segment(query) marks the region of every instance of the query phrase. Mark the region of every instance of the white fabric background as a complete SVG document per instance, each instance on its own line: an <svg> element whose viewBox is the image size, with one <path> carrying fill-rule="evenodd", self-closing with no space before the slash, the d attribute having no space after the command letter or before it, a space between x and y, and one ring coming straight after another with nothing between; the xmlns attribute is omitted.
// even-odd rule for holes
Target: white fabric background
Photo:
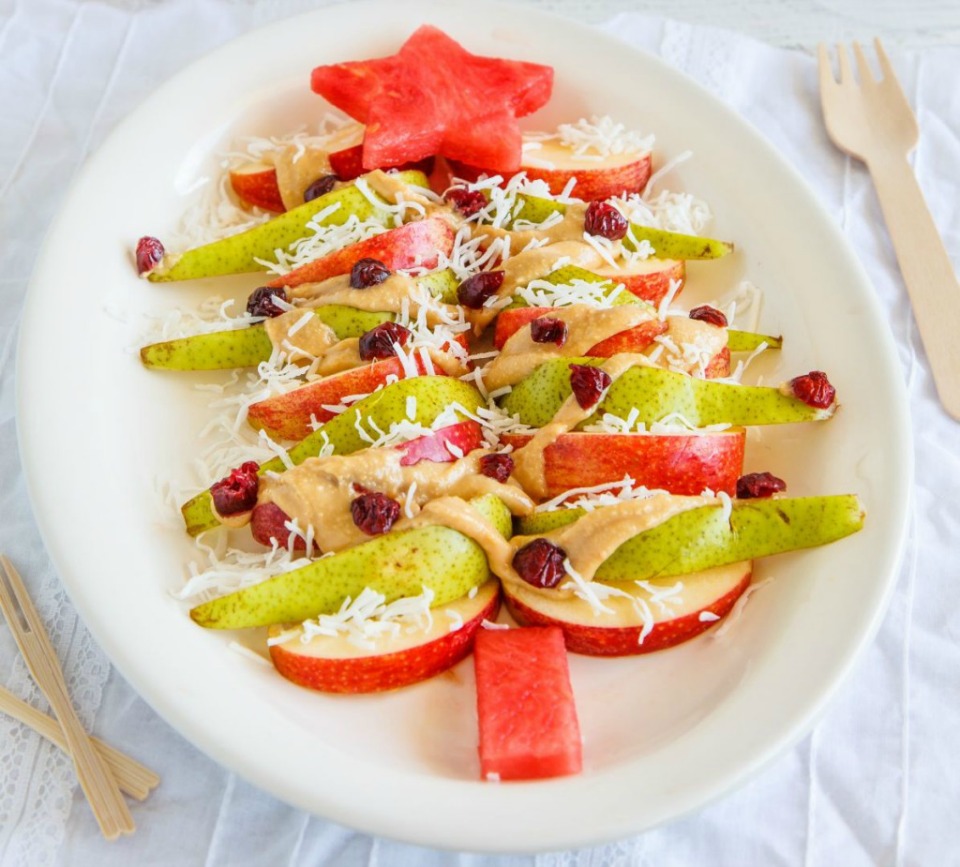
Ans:
<svg viewBox="0 0 960 867"><path fill-rule="evenodd" d="M137 834L111 845L103 842L64 758L30 733L0 715L0 864L7 865L415 865L791 865L960 865L960 749L960 570L954 550L960 538L960 428L940 410L867 172L829 146L820 119L814 62L803 53L775 49L727 32L627 13L602 27L693 76L759 128L805 176L861 255L887 311L911 401L917 476L905 559L890 609L880 633L813 733L750 784L693 816L633 839L590 850L506 859L437 852L363 836L292 809L255 789L197 752L153 713L111 668L74 614L44 553L28 505L17 450L14 416L14 351L21 300L44 232L81 162L119 120L166 77L206 51L259 24L318 4L297 0L244 4L222 0L75 2L64 0L0 1L0 547L20 565L51 631L85 724L161 772L163 784L146 803L134 806ZM923 136L915 165L956 266L960 261L960 48L942 47L894 57L906 91L918 111ZM5 628L0 628L0 682L42 707ZM477 817L494 831L496 817ZM61 351L83 352L80 334L76 346Z"/></svg>

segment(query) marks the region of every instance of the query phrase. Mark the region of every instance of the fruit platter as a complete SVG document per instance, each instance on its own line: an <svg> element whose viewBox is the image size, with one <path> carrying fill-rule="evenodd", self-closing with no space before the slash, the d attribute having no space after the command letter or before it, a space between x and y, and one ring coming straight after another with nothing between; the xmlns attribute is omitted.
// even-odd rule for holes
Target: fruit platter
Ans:
<svg viewBox="0 0 960 867"><path fill-rule="evenodd" d="M570 845L627 834L695 806L741 779L802 732L877 624L902 531L903 426L882 331L856 265L796 180L759 141L707 97L658 65L591 35L582 49L599 62L588 74L564 64L561 47L585 38L577 28L544 18L555 41L466 27L461 10L407 21L372 41L334 9L314 16L351 34L335 51L314 52L284 23L254 36L273 74L243 75L210 118L190 99L183 130L165 131L147 149L157 166L112 248L126 270L101 301L114 355L95 353L136 398L95 420L97 451L122 472L99 476L96 498L133 486L149 520L120 514L114 561L150 565L130 582L67 584L109 655L170 721L212 755L289 801L363 829L436 845L502 850ZM534 786L560 815L587 816L586 824L511 818L495 842L452 815L450 800L521 811ZM761 227L741 210L762 207L768 187L719 179L711 168L745 146L792 211ZM609 50L663 85L642 107L620 87L602 87ZM165 111L199 81L208 89L238 43L187 71L152 98L152 111ZM646 773L659 782L624 815L608 807ZM88 548L73 528L54 533L53 557ZM129 121L105 148L143 140L143 127ZM392 784L411 786L411 806L399 808L384 795ZM63 505L32 488L40 521ZM839 280L855 303L822 305ZM169 670L142 648L151 640L169 650ZM697 111L724 132L708 146ZM801 256L796 231L818 247L820 257ZM679 118L667 110L671 94L691 108ZM335 781L337 792L311 782L310 773Z"/></svg>

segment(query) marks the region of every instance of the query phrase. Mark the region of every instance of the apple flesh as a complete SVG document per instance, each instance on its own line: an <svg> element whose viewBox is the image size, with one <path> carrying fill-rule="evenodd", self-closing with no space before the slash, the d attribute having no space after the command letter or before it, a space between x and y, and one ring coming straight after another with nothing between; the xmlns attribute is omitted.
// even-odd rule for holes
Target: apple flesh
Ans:
<svg viewBox="0 0 960 867"><path fill-rule="evenodd" d="M457 403L472 412L487 403L473 384L451 377L433 375L402 379L359 401L351 407L351 412L335 416L288 450L289 459L296 465L311 457L317 456L326 445L332 445L335 454L349 454L367 447L369 443L360 436L357 425L375 425L386 431L392 423L404 418L428 428L449 405ZM214 513L210 491L205 489L180 507L187 531L192 536L218 527L221 523ZM267 471L282 472L285 465L278 456L262 464L259 470L261 475ZM407 411L410 397L415 398L413 418L408 417Z"/></svg>
<svg viewBox="0 0 960 867"><path fill-rule="evenodd" d="M271 288L294 287L306 283L320 282L332 277L349 273L356 262L365 258L371 258L381 261L389 270L420 268L435 269L441 255L448 256L453 250L455 232L448 222L437 218L429 218L405 224L351 245L303 265L265 284Z"/></svg>
<svg viewBox="0 0 960 867"><path fill-rule="evenodd" d="M445 606L489 580L491 576L486 554L474 540L446 526L431 525L388 533L262 582L201 604L190 611L191 618L204 628L237 629L303 621L324 614L336 613L347 598L355 599L367 587L383 595L387 603L403 597L420 596L426 587L434 593L433 607ZM506 537L510 533L511 521L509 510L497 496L488 495L469 502Z"/></svg>
<svg viewBox="0 0 960 867"><path fill-rule="evenodd" d="M561 434L544 451L544 468L547 499L552 499L571 489L618 482L628 474L637 485L681 495L700 495L706 488L735 495L737 478L741 477L746 436L743 427L715 433L667 434L633 433L622 434L575 432ZM502 443L519 449L532 439L532 434L508 434L502 436Z"/></svg>
<svg viewBox="0 0 960 867"><path fill-rule="evenodd" d="M492 620L497 616L500 602L499 581L489 580L478 588L474 597L464 596L433 612L430 626L410 632L372 638L373 647L360 647L343 636L314 636L307 642L301 641L302 627L298 627L288 640L270 645L271 658L279 673L301 686L327 692L355 694L377 692L403 687L437 675L464 659L472 650L474 639L484 620ZM289 633L278 626L271 626L269 633L271 638ZM451 632L451 625L458 622L463 624Z"/></svg>
<svg viewBox="0 0 960 867"><path fill-rule="evenodd" d="M729 564L667 580L652 579L648 583L656 588L668 588L682 581L682 590L662 607L652 601L652 593L631 580L612 585L630 597L609 597L602 602L611 612L598 612L586 601L578 597L564 598L553 592L540 590L513 582L504 585L504 595L508 610L518 623L529 626L558 626L562 629L567 649L572 652L597 656L620 656L646 653L671 647L695 637L726 616L751 583L752 564L748 561ZM637 609L645 604L652 622L647 621Z"/></svg>

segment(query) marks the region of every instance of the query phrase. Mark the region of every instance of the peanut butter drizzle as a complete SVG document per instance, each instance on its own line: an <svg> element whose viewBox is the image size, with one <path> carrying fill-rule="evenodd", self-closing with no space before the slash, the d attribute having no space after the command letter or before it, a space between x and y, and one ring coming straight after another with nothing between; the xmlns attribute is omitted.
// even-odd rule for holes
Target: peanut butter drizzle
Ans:
<svg viewBox="0 0 960 867"><path fill-rule="evenodd" d="M597 405L584 409L578 403L575 395L571 394L562 405L550 423L539 429L528 443L513 453L515 466L513 475L534 498L543 499L547 493L544 465L544 451L562 434L568 432L593 414ZM623 353L612 356L599 367L611 376L614 381L633 365L650 366L651 362L645 355Z"/></svg>
<svg viewBox="0 0 960 867"><path fill-rule="evenodd" d="M585 356L591 348L609 337L656 318L656 312L646 305L625 305L609 308L598 308L579 304L553 309L542 315L565 322L568 327L568 338L562 346L551 343L536 343L531 336L531 323L519 329L505 342L500 354L484 369L483 379L487 389L492 391L507 385L513 385L527 376L540 365L555 358Z"/></svg>
<svg viewBox="0 0 960 867"><path fill-rule="evenodd" d="M296 361L296 350L300 350L305 356L322 357L339 342L335 332L310 311L304 309L285 312L278 316L266 319L264 323L265 330L273 346L290 352L292 357ZM310 318L291 335L290 331L302 321L305 315Z"/></svg>
<svg viewBox="0 0 960 867"><path fill-rule="evenodd" d="M678 513L702 506L718 503L714 498L699 496L680 496L668 494L657 494L648 498L625 501L590 512L586 512L574 522L542 535L564 550L574 570L588 583L593 580L599 567L623 544L635 536L664 522ZM512 568L498 574L503 580L520 582L525 590L539 591L535 587L523 581ZM509 543L511 560L516 551L537 537L515 536ZM572 589L539 590L555 598L557 594L573 595Z"/></svg>
<svg viewBox="0 0 960 867"><path fill-rule="evenodd" d="M545 277L561 259L568 259L570 264L587 269L594 268L605 261L596 250L581 239L563 241L544 247L525 250L509 257L503 264L504 280L497 293L497 298L510 298L517 289L535 279ZM474 325L475 334L480 334L499 312L498 308L485 307L479 310L468 311L467 317Z"/></svg>
<svg viewBox="0 0 960 867"><path fill-rule="evenodd" d="M304 203L304 193L309 185L322 176L331 174L332 170L327 149L309 148L300 152L300 157L295 159L299 149L293 145L289 145L271 155L276 172L277 184L283 204L289 210Z"/></svg>
<svg viewBox="0 0 960 867"><path fill-rule="evenodd" d="M476 234L490 238L510 238L511 249L522 250L531 242L552 244L572 241L583 242L585 213L588 205L587 203L574 202L566 205L566 210L561 220L548 228L515 230L481 225L476 227Z"/></svg>
<svg viewBox="0 0 960 867"><path fill-rule="evenodd" d="M411 466L401 466L404 451L394 448L375 448L349 455L312 458L276 477L262 477L257 503L274 503L304 528L309 525L314 528L318 546L325 551L337 551L370 540L353 522L349 504L358 496L354 483L399 500L415 517L428 502L440 497L468 499L490 493L498 495L514 514L526 514L533 510L533 502L517 484L499 482L480 473L479 462L487 450L474 450L460 460L446 463L423 461ZM398 530L410 525L408 518L393 525Z"/></svg>

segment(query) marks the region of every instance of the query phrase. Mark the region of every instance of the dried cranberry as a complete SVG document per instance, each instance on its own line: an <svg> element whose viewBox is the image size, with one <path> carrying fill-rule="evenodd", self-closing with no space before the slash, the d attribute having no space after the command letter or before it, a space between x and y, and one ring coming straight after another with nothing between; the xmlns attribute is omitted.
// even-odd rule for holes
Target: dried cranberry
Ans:
<svg viewBox="0 0 960 867"><path fill-rule="evenodd" d="M555 587L565 575L564 562L567 556L566 552L560 547L544 538L538 538L518 550L512 561L512 566L524 581L536 587L549 588Z"/></svg>
<svg viewBox="0 0 960 867"><path fill-rule="evenodd" d="M218 514L225 517L251 510L256 505L259 482L258 471L258 464L252 461L243 463L240 467L231 471L229 475L212 485L210 489L215 509Z"/></svg>
<svg viewBox="0 0 960 867"><path fill-rule="evenodd" d="M739 478L736 485L736 496L740 499L767 498L776 493L786 491L786 483L781 479L768 472L746 474Z"/></svg>
<svg viewBox="0 0 960 867"><path fill-rule="evenodd" d="M484 475L502 483L506 482L514 468L514 461L510 455L502 453L496 453L483 456L480 460L480 472Z"/></svg>
<svg viewBox="0 0 960 867"><path fill-rule="evenodd" d="M612 383L611 376L600 368L586 365L570 364L571 374L570 380L573 392L580 407L584 409L590 409L598 403L602 394Z"/></svg>
<svg viewBox="0 0 960 867"><path fill-rule="evenodd" d="M303 196L305 202L310 202L331 191L339 178L336 174L327 174L321 176L311 183L305 190Z"/></svg>
<svg viewBox="0 0 960 867"><path fill-rule="evenodd" d="M603 237L613 241L622 239L626 234L629 227L628 222L616 207L606 202L594 201L588 206L585 216L584 229L589 234Z"/></svg>
<svg viewBox="0 0 960 867"><path fill-rule="evenodd" d="M481 309L486 301L498 292L504 281L505 274L502 270L481 272L464 280L459 286L457 292L459 303L471 309Z"/></svg>
<svg viewBox="0 0 960 867"><path fill-rule="evenodd" d="M371 536L377 535L387 532L399 518L401 513L401 506L397 501L380 492L363 493L353 500L350 507L353 520L357 527L364 533Z"/></svg>
<svg viewBox="0 0 960 867"><path fill-rule="evenodd" d="M359 260L353 265L350 275L350 287L357 289L365 289L383 283L392 273L382 261L371 258L364 258Z"/></svg>
<svg viewBox="0 0 960 867"><path fill-rule="evenodd" d="M156 238L148 236L144 236L139 239L136 248L136 262L138 274L142 275L151 271L160 263L164 255L164 248L161 242Z"/></svg>
<svg viewBox="0 0 960 867"><path fill-rule="evenodd" d="M411 335L410 330L403 326L393 322L384 322L363 334L359 340L359 353L362 360L366 361L389 358L396 355L395 344L402 346L406 345Z"/></svg>
<svg viewBox="0 0 960 867"><path fill-rule="evenodd" d="M715 326L721 327L725 327L729 324L726 315L721 311L709 305L702 305L692 309L689 313L689 318L695 320L702 321Z"/></svg>
<svg viewBox="0 0 960 867"><path fill-rule="evenodd" d="M547 317L534 320L531 324L531 339L537 343L554 343L558 346L562 346L566 343L568 335L568 326L563 320Z"/></svg>
<svg viewBox="0 0 960 867"><path fill-rule="evenodd" d="M453 187L444 194L444 199L454 207L463 217L471 217L487 206L488 201L485 195L479 190L470 190L460 187Z"/></svg>
<svg viewBox="0 0 960 867"><path fill-rule="evenodd" d="M796 377L790 381L790 387L793 393L797 398L811 407L825 409L830 407L835 400L836 390L830 383L825 373L821 371L811 371L810 373Z"/></svg>
<svg viewBox="0 0 960 867"><path fill-rule="evenodd" d="M277 305L275 299L279 299L284 302L289 302L288 294L284 288L275 288L267 286L262 286L253 291L248 298L246 308L247 312L252 316L265 317L276 317L283 313L284 309Z"/></svg>

